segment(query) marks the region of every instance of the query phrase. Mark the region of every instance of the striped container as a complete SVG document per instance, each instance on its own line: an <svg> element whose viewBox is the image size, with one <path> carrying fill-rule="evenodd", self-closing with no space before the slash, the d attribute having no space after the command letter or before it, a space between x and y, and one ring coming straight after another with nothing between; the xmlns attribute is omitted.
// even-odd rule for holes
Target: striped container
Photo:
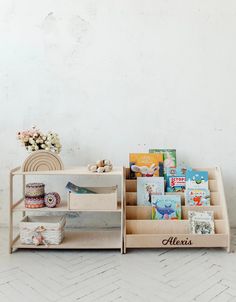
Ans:
<svg viewBox="0 0 236 302"><path fill-rule="evenodd" d="M25 207L28 208L41 208L45 206L44 200L45 194L45 185L42 183L30 183L26 185L25 192Z"/></svg>

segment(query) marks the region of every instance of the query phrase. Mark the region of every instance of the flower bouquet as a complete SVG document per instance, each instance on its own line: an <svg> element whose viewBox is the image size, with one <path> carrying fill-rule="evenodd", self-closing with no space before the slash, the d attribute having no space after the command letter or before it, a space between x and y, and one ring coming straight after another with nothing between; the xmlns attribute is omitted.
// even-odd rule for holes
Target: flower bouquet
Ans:
<svg viewBox="0 0 236 302"><path fill-rule="evenodd" d="M56 153L59 154L61 150L61 145L60 140L58 134L53 132L49 132L45 134L35 127L32 127L32 129L26 130L19 132L18 131L17 137L25 147L27 151L36 151L40 150L51 151Z"/></svg>

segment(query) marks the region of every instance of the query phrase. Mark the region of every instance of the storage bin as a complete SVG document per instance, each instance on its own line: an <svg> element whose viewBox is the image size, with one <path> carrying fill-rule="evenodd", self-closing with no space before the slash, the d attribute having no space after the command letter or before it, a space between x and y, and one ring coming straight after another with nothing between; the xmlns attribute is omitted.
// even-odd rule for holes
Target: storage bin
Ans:
<svg viewBox="0 0 236 302"><path fill-rule="evenodd" d="M69 210L82 210L80 211L87 210L116 210L117 208L117 186L113 186L115 187L96 187L87 188L97 193L85 194L78 194L71 192L68 193L68 204Z"/></svg>
<svg viewBox="0 0 236 302"><path fill-rule="evenodd" d="M61 243L64 237L64 227L66 222L65 217L66 216L25 216L20 223L20 239L21 243L26 244L33 244L32 238L39 227L41 227L45 229L42 233L44 239L47 244L53 244L57 245Z"/></svg>

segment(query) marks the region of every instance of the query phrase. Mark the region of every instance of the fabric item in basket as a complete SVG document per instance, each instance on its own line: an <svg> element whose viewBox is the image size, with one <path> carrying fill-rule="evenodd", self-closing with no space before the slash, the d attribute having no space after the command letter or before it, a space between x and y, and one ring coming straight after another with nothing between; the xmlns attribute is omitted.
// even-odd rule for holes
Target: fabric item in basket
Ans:
<svg viewBox="0 0 236 302"><path fill-rule="evenodd" d="M42 183L29 183L26 185L25 192L25 196L30 197L34 197L43 196L45 193L45 185Z"/></svg>
<svg viewBox="0 0 236 302"><path fill-rule="evenodd" d="M45 205L50 208L54 208L55 207L59 204L60 204L60 199L61 201L60 195L56 192L50 192L45 195Z"/></svg>
<svg viewBox="0 0 236 302"><path fill-rule="evenodd" d="M30 197L26 196L25 199L25 207L28 208L41 208L45 206L44 199L44 194L43 196L35 197Z"/></svg>
<svg viewBox="0 0 236 302"><path fill-rule="evenodd" d="M20 240L22 244L42 244L49 245L53 244L57 245L61 243L64 238L64 228L66 221L64 216L25 216L20 223Z"/></svg>
<svg viewBox="0 0 236 302"><path fill-rule="evenodd" d="M37 227L33 233L32 240L33 244L36 246L43 244L46 246L48 246L46 242L42 233L45 231L45 228L42 226L38 227Z"/></svg>

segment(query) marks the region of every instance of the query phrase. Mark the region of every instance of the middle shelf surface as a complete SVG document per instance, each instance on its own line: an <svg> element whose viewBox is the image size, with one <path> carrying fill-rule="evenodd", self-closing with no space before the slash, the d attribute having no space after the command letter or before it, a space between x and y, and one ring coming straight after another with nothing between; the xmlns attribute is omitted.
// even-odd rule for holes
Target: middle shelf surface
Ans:
<svg viewBox="0 0 236 302"><path fill-rule="evenodd" d="M13 206L13 211L15 212L19 211L42 212L121 212L121 203L119 200L117 203L117 208L115 209L110 209L106 210L102 209L86 210L72 210L68 209L68 206L66 201L62 201L57 207L51 208L45 207L33 209L25 207L24 200L21 200L21 201L15 204L15 206Z"/></svg>

